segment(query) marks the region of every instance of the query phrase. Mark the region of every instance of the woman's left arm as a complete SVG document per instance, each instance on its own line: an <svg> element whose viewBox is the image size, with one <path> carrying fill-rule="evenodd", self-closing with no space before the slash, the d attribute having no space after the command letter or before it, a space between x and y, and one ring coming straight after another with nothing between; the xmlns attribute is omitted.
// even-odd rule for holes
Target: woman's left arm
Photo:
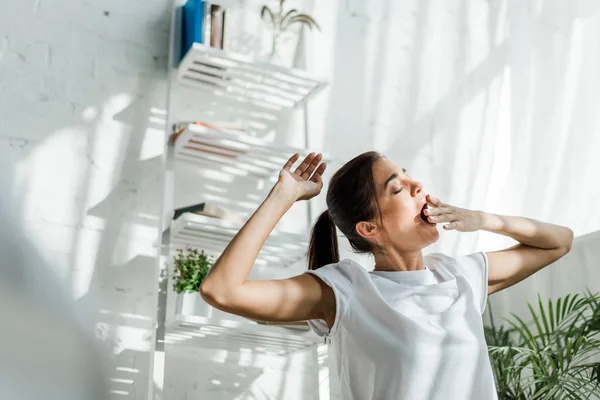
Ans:
<svg viewBox="0 0 600 400"><path fill-rule="evenodd" d="M444 223L444 230L457 230L463 232L469 232L483 230L511 237L520 243L516 245L500 251L488 252L488 295L511 286L530 276L541 269L561 258L570 251L573 240L573 231L567 227L552 224L521 217L503 216L477 211L462 209L442 203L437 199L428 195L427 200L433 207L425 213L432 216L431 222Z"/></svg>
<svg viewBox="0 0 600 400"><path fill-rule="evenodd" d="M502 250L487 253L488 259L488 293L491 294L511 286L530 276L541 269L561 258L570 251L573 240L573 231L567 227L552 224L521 217L503 216L481 212L481 230L483 230L511 237L521 243L515 246Z"/></svg>

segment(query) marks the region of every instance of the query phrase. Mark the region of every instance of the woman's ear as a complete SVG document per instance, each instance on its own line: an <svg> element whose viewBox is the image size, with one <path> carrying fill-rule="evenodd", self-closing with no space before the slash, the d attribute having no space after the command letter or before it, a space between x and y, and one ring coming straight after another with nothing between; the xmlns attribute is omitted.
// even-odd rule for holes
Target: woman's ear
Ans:
<svg viewBox="0 0 600 400"><path fill-rule="evenodd" d="M357 223L355 227L356 230L358 234L366 239L374 238L380 235L380 231L376 225L370 222L364 221L360 221L362 222Z"/></svg>

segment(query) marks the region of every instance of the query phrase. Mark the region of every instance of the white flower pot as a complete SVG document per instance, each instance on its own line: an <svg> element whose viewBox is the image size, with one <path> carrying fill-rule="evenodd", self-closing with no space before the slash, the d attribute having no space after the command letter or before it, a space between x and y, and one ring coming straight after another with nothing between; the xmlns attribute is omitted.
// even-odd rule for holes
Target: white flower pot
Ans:
<svg viewBox="0 0 600 400"><path fill-rule="evenodd" d="M178 295L176 306L176 310L177 314L197 316L208 318L212 317L213 315L214 308L208 304L203 300L198 292L193 293L183 293Z"/></svg>

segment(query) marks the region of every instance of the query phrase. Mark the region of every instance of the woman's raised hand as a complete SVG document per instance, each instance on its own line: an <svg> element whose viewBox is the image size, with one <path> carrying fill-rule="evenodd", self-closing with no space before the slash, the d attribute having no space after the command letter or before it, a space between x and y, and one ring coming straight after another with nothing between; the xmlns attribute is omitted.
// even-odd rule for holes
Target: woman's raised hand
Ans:
<svg viewBox="0 0 600 400"><path fill-rule="evenodd" d="M456 230L460 232L473 232L482 229L483 217L483 212L459 208L442 202L438 199L428 194L426 198L428 204L428 208L424 212L430 222L435 223L446 223L442 227L446 230Z"/></svg>
<svg viewBox="0 0 600 400"><path fill-rule="evenodd" d="M292 166L300 157L297 152L287 161L280 172L278 181L276 185L278 192L292 197L295 201L302 200L307 200L319 194L323 186L322 175L326 168L326 163L321 163L322 157L322 153L311 153L307 155L300 165L292 172Z"/></svg>

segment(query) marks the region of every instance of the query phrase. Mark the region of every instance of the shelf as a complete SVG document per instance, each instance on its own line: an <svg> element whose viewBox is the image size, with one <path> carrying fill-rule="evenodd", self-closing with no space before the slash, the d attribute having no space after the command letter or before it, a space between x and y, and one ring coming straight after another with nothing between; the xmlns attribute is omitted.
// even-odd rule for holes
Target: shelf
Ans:
<svg viewBox="0 0 600 400"><path fill-rule="evenodd" d="M218 256L225 248L244 224L238 222L224 220L196 214L187 213L182 215L176 220L172 221L170 229L172 247L183 247L187 246L204 250L208 255ZM305 235L286 233L274 230L267 239L256 260L256 265L272 265L286 267L303 258L308 248L308 242Z"/></svg>
<svg viewBox="0 0 600 400"><path fill-rule="evenodd" d="M308 153L308 150L281 145L276 145L259 138L240 133L215 130L196 124L189 124L183 131L175 136L175 158L179 160L199 164L216 166L221 170L235 175L244 176L250 175L272 181L276 180L282 167L293 154L297 152L302 156ZM322 161L329 162L332 158L324 154Z"/></svg>
<svg viewBox="0 0 600 400"><path fill-rule="evenodd" d="M245 348L255 352L275 353L281 355L305 349L320 344L323 340L310 331L258 324L251 321L245 322L177 314L173 323L168 323L165 335L165 344L210 349L220 349Z"/></svg>
<svg viewBox="0 0 600 400"><path fill-rule="evenodd" d="M294 108L306 101L324 87L325 83L312 78L303 71L281 67L267 62L258 61L251 58L210 47L195 42L179 65L177 75L179 82L209 92L215 96L252 104L269 110L280 111L284 109Z"/></svg>

